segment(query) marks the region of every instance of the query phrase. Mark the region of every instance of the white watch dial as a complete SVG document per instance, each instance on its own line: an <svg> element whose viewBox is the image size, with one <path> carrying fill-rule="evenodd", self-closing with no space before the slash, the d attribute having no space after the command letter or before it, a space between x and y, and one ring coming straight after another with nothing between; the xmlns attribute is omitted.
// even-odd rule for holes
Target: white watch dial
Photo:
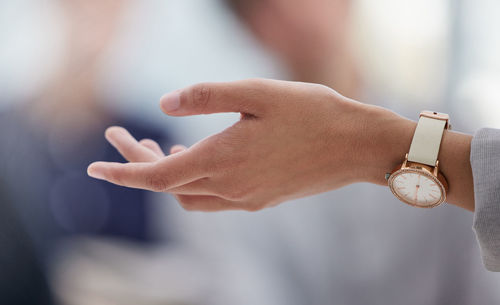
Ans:
<svg viewBox="0 0 500 305"><path fill-rule="evenodd" d="M393 192L401 199L411 204L423 207L429 207L434 206L442 202L443 193L442 186L437 179L431 177L421 172L415 171L402 171L393 178L392 187Z"/></svg>

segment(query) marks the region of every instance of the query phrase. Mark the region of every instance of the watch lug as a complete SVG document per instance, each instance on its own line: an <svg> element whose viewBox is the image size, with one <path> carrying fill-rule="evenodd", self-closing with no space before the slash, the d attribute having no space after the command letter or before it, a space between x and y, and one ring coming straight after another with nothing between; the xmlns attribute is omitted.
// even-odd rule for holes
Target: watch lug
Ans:
<svg viewBox="0 0 500 305"><path fill-rule="evenodd" d="M445 127L445 129L450 130L451 130L451 125L450 121L449 116L448 114L435 112L431 111L423 111L420 113L420 117L424 116L425 117L431 118L433 119L442 120L446 122Z"/></svg>
<svg viewBox="0 0 500 305"><path fill-rule="evenodd" d="M439 170L439 160L437 160L433 171L433 175L436 177L438 176Z"/></svg>
<svg viewBox="0 0 500 305"><path fill-rule="evenodd" d="M385 180L387 180L388 181L393 173L401 169L406 168L407 168L408 156L408 152L405 157L405 159L402 165L397 167L397 168L392 171L393 172L387 173L385 175Z"/></svg>

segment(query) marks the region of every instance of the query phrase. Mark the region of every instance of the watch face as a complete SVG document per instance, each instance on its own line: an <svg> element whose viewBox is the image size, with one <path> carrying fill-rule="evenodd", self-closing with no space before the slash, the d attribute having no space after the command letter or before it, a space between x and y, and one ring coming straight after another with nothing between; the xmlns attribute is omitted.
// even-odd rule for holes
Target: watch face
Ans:
<svg viewBox="0 0 500 305"><path fill-rule="evenodd" d="M389 184L392 192L401 200L411 205L422 207L433 207L438 205L444 201L445 193L444 187L439 180L429 173L422 170L409 168L411 169L402 169L396 172L390 177Z"/></svg>

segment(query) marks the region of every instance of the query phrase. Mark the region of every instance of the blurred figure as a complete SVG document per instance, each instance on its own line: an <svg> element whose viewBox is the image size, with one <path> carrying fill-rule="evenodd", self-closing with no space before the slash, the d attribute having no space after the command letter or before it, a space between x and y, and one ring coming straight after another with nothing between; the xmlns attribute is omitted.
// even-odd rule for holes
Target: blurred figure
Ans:
<svg viewBox="0 0 500 305"><path fill-rule="evenodd" d="M62 238L77 235L94 235L105 236L143 243L153 242L153 236L149 230L150 208L146 192L114 187L93 181L87 177L85 168L96 157L122 162L122 158L102 137L106 127L114 124L130 127L140 139L149 138L164 142L166 138L156 127L145 121L134 117L125 117L115 110L108 109L99 93L99 72L101 55L112 41L124 9L129 1L117 0L93 1L73 0L68 1L58 1L66 23L65 51L54 77L44 91L30 101L21 101L0 114L0 176L6 179L6 185L10 194L10 202L0 202L0 215L10 206L17 210L28 234L33 240L36 254L46 269L54 254L56 248ZM15 249L18 240L11 239L8 243L2 243L2 247ZM1 285L0 295L11 288ZM25 280L36 279L28 276ZM46 71L34 71L41 74Z"/></svg>
<svg viewBox="0 0 500 305"><path fill-rule="evenodd" d="M494 276L485 274L480 261L472 231L464 223L471 220L469 214L452 207L443 207L429 214L425 211L411 209L396 201L387 189L372 185L354 185L344 189L291 203L255 214L231 212L216 214L187 214L176 207L169 211L168 223L175 232L176 243L158 251L144 252L121 245L91 241L70 249L69 260L60 266L57 281L62 289L67 288L69 304L77 304L92 292L93 299L103 303L138 304L178 303L195 304L405 304L480 304L499 303L500 296L490 283ZM282 0L226 1L259 41L288 66L291 79L325 84L348 96L354 97L366 94L349 41L351 0L295 0L291 2ZM116 260L123 252L129 252L124 259Z"/></svg>
<svg viewBox="0 0 500 305"><path fill-rule="evenodd" d="M256 1L234 0L224 0L262 44L282 61L288 67L291 80L324 84L344 95L353 98L357 97L362 86L361 79L353 53L351 49L352 43L350 35L350 18L351 0L318 0L308 1L296 0L292 1L280 0L260 0Z"/></svg>

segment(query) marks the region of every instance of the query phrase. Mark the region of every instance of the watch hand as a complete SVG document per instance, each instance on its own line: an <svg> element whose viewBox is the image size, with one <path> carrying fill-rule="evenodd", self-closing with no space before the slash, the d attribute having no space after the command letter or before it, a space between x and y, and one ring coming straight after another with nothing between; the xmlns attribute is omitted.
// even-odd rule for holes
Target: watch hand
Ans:
<svg viewBox="0 0 500 305"><path fill-rule="evenodd" d="M420 185L420 180L421 176L419 174L418 176L418 181L416 186L415 197L415 202L417 202L418 198L418 192Z"/></svg>

